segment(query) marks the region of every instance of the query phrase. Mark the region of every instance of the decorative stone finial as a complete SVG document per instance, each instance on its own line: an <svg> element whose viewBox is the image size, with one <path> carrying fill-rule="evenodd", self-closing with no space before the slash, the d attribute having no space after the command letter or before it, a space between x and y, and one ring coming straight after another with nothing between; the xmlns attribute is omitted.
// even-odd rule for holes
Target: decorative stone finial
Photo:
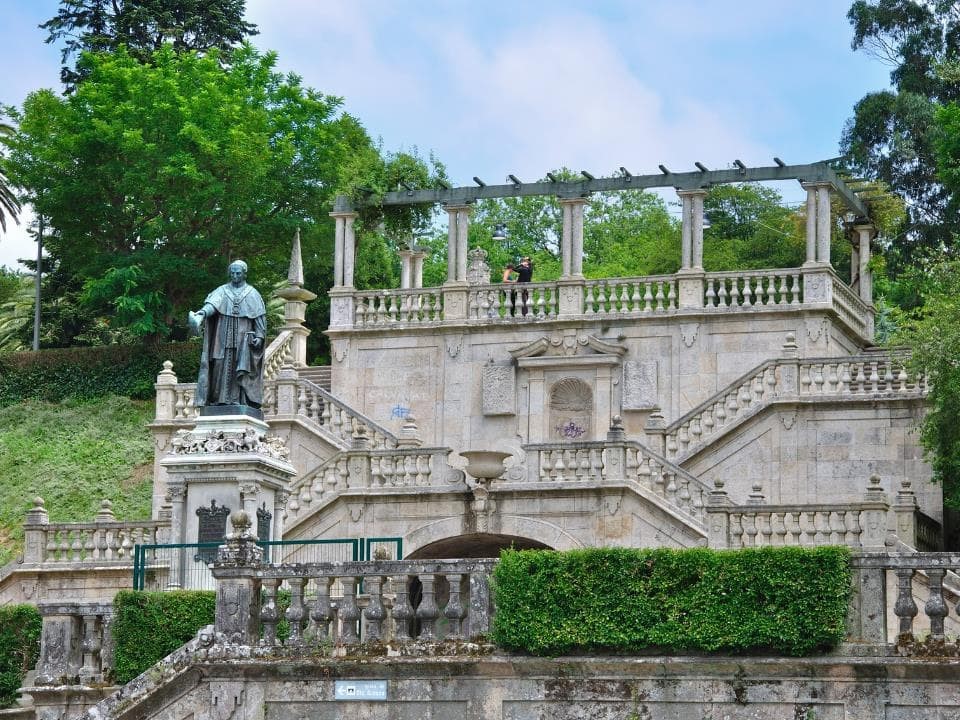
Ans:
<svg viewBox="0 0 960 720"><path fill-rule="evenodd" d="M610 424L607 435L607 440L610 442L623 442L626 438L625 430L623 424L622 417L619 415L613 415L611 418Z"/></svg>
<svg viewBox="0 0 960 720"><path fill-rule="evenodd" d="M416 419L413 414L408 412L405 417L399 434L398 443L398 447L420 447L422 444Z"/></svg>
<svg viewBox="0 0 960 720"><path fill-rule="evenodd" d="M765 504L765 498L762 492L762 485L759 480L752 483L752 490L748 497L748 504L753 505L760 505Z"/></svg>
<svg viewBox="0 0 960 720"><path fill-rule="evenodd" d="M48 514L45 508L44 499L37 495L33 500L31 509L27 511L26 516L25 523L34 525L41 524L48 524Z"/></svg>
<svg viewBox="0 0 960 720"><path fill-rule="evenodd" d="M300 228L297 227L294 235L288 272L287 280L289 285L298 287L302 287L304 283L300 235Z"/></svg>
<svg viewBox="0 0 960 720"><path fill-rule="evenodd" d="M865 496L866 502L883 502L887 500L881 484L881 479L879 475L873 473L869 478Z"/></svg>
<svg viewBox="0 0 960 720"><path fill-rule="evenodd" d="M228 539L235 539L244 538L248 536L249 531L252 526L252 522L248 514L243 510L237 510L230 514L230 521L234 532L228 535Z"/></svg>
<svg viewBox="0 0 960 720"><path fill-rule="evenodd" d="M45 503L44 499L40 496L35 496L32 502L34 509L45 509Z"/></svg>
<svg viewBox="0 0 960 720"><path fill-rule="evenodd" d="M646 429L651 430L658 430L663 429L666 425L665 418L660 409L661 408L655 407L652 411L647 420Z"/></svg>
<svg viewBox="0 0 960 720"><path fill-rule="evenodd" d="M217 557L217 565L245 566L258 565L262 562L263 551L257 544L257 537L251 532L252 522L248 514L242 510L237 510L230 514L230 520L233 532L227 534L225 543L218 548Z"/></svg>
<svg viewBox="0 0 960 720"><path fill-rule="evenodd" d="M115 515L112 509L112 502L108 499L103 499L100 504L100 508L95 517L95 522L114 522L116 519Z"/></svg>
<svg viewBox="0 0 960 720"><path fill-rule="evenodd" d="M788 332L782 347L783 355L790 358L799 357L799 347L796 341L796 334L793 332Z"/></svg>
<svg viewBox="0 0 960 720"><path fill-rule="evenodd" d="M162 370L158 373L156 381L159 384L168 385L177 383L177 377L173 370L173 363L169 359L162 362Z"/></svg>

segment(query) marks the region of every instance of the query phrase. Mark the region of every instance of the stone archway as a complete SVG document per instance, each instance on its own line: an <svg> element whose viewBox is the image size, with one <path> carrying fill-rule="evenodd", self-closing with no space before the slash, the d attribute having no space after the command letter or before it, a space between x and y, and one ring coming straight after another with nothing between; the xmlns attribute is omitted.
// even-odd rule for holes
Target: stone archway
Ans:
<svg viewBox="0 0 960 720"><path fill-rule="evenodd" d="M549 402L549 438L554 441L576 441L589 439L593 426L593 392L590 386L582 380L571 377L565 377L555 383L550 389Z"/></svg>
<svg viewBox="0 0 960 720"><path fill-rule="evenodd" d="M553 549L543 543L526 538L505 535L489 534L469 534L441 539L421 547L410 554L406 559L446 559L469 558L499 558L500 550L510 548L521 550L528 549Z"/></svg>

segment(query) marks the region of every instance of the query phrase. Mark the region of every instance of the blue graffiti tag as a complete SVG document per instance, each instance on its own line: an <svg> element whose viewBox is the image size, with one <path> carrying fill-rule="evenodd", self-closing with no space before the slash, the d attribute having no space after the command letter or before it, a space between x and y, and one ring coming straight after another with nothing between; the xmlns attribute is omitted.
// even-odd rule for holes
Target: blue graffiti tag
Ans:
<svg viewBox="0 0 960 720"><path fill-rule="evenodd" d="M399 404L397 404L392 408L391 413L391 418L395 418L404 419L411 413L410 408L405 407Z"/></svg>

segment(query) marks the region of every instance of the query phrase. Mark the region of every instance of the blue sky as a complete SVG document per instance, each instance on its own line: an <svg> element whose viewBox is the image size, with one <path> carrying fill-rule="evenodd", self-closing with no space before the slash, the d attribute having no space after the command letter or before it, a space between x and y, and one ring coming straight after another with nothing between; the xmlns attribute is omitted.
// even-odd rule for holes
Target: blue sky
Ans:
<svg viewBox="0 0 960 720"><path fill-rule="evenodd" d="M887 87L890 68L865 53L851 51L847 0L740 0L735 3L712 0L483 0L247 0L247 18L261 28L253 44L278 51L280 69L298 72L310 86L345 99L345 107L391 150L416 148L443 161L454 184L470 184L474 174L491 183L502 182L508 172L530 181L561 165L605 176L623 164L634 173L655 172L660 162L674 169L693 169L694 161L725 168L737 157L749 165L770 164L773 154L795 164L837 156L839 136L855 102L867 92ZM19 104L34 88L58 87L59 49L46 44L38 24L57 13L56 0L4 0L0 40L0 103ZM16 258L36 254L22 226L0 237L0 265L14 266ZM789 201L800 200L800 189L782 188Z"/></svg>

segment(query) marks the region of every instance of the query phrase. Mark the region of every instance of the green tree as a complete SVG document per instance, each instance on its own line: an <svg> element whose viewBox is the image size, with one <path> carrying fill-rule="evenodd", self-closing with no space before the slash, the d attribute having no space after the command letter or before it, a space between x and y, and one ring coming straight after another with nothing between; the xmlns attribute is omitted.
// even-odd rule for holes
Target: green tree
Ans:
<svg viewBox="0 0 960 720"><path fill-rule="evenodd" d="M937 105L960 98L960 83L951 73L942 71L960 60L960 9L953 0L933 0L926 2L911 0L856 0L847 14L854 31L853 48L865 50L892 66L891 81L894 89L870 93L858 102L841 138L841 148L851 169L869 178L881 180L907 201L909 226L887 250L887 261L895 276L927 250L954 246L956 233L960 228L960 211L937 176L935 157L937 126L935 115Z"/></svg>
<svg viewBox="0 0 960 720"><path fill-rule="evenodd" d="M921 425L920 439L933 470L934 478L942 484L945 506L960 510L960 425L956 422L960 413L960 323L960 260L948 260L931 263L914 271L920 276L915 282L921 289L924 302L921 308L915 310L894 336L893 343L910 345L912 352L911 363L914 369L926 373L932 384L928 397L928 409Z"/></svg>
<svg viewBox="0 0 960 720"><path fill-rule="evenodd" d="M48 31L47 44L63 40L61 79L71 89L87 74L87 70L74 63L84 51L103 52L115 51L123 46L135 57L142 61L150 60L153 53L168 43L178 52L216 49L226 52L257 32L256 26L243 20L245 0L62 0L57 15L39 26Z"/></svg>
<svg viewBox="0 0 960 720"><path fill-rule="evenodd" d="M83 55L79 64L89 75L70 96L62 99L47 89L30 94L21 110L10 110L21 131L6 139L9 165L50 230L45 242L52 261L48 282L57 285L53 298L75 297L95 315L110 316L137 335L160 336L182 328L179 318L202 298L204 292L223 281L227 259L243 256L251 265L251 277L266 286L284 275L294 227L302 226L305 263L324 266L332 254L332 224L327 215L336 189L350 189L341 169L364 159L365 167L389 166L357 120L340 111L341 100L304 87L298 77L274 72L275 54L260 54L247 45L235 52L228 68L221 68L217 51L206 54L178 53L166 45L145 65L126 52ZM83 330L64 328L66 342ZM318 285L329 285L329 274Z"/></svg>
<svg viewBox="0 0 960 720"><path fill-rule="evenodd" d="M6 232L7 227L6 222L8 216L16 222L20 209L20 204L16 195L6 174L4 159L0 155L0 231ZM11 136L15 133L13 127L4 123L0 123L0 136Z"/></svg>

